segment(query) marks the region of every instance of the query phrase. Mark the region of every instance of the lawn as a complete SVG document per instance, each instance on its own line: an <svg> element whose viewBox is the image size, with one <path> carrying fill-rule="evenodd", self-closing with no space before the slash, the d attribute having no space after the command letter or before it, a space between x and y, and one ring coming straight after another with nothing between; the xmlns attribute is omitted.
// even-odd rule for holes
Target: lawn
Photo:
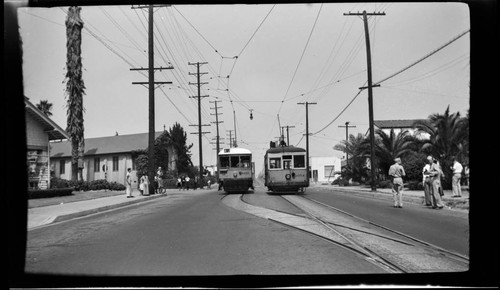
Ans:
<svg viewBox="0 0 500 290"><path fill-rule="evenodd" d="M45 198L32 199L28 200L28 207L31 208L55 205L63 203L68 203L78 201L93 199L111 196L125 194L125 191L118 191L102 190L100 191L75 191L71 194L73 195L57 197Z"/></svg>

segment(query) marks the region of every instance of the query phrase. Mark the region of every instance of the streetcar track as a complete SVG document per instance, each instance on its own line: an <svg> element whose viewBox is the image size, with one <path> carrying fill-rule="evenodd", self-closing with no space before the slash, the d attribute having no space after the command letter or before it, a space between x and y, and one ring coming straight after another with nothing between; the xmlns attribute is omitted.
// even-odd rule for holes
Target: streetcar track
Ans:
<svg viewBox="0 0 500 290"><path fill-rule="evenodd" d="M448 250L442 248L438 246L421 240L411 236L384 226L359 217L352 214L339 209L332 206L310 198L303 197L303 198L327 208L339 212L348 216L359 220L367 223L371 225L385 230L395 234L411 240L419 244L420 245L410 244L416 247L421 246L439 253L449 258L456 260L460 262L469 263L469 259L467 256Z"/></svg>
<svg viewBox="0 0 500 290"><path fill-rule="evenodd" d="M306 216L295 214L290 214L299 217L306 218L315 221L336 235L341 237L347 243L342 243L313 232L303 229L302 228L284 223L268 217L267 220L304 232L323 239L331 243L341 247L361 256L363 258L388 272L397 273L407 273L408 270L392 262L387 260L371 251L365 247L353 241L334 229L322 220L281 196L279 196L286 200L295 207L306 214ZM242 203L250 204L244 200L244 193L239 198ZM284 213L289 214L291 213Z"/></svg>

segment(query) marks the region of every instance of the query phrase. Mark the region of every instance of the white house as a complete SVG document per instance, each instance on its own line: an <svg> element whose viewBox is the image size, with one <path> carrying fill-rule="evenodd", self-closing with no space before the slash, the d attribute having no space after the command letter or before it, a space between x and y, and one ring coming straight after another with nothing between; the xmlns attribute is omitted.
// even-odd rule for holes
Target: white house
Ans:
<svg viewBox="0 0 500 290"><path fill-rule="evenodd" d="M334 181L339 175L334 172L340 172L341 168L341 159L337 157L333 156L328 156L316 157L311 156L310 161L311 183L330 183Z"/></svg>
<svg viewBox="0 0 500 290"><path fill-rule="evenodd" d="M119 135L115 136L92 138L86 138L85 143L83 179L89 181L104 179L110 182L114 181L125 185L127 167L132 169L132 176L135 182L136 177L135 162L133 152L137 150L143 150L147 148L148 144L148 137L149 133L138 133L140 134ZM61 142L51 142L50 147L51 169L56 177L64 179L71 179L71 145L70 141L63 141ZM167 148L169 155L169 169L175 169L175 164L177 157L173 147ZM164 132L155 132L155 138L159 137Z"/></svg>
<svg viewBox="0 0 500 290"><path fill-rule="evenodd" d="M418 133L415 127L415 123L419 121L428 121L425 119L404 119L400 120L374 120L374 125L375 129L380 129L389 135L392 128L396 135L405 130L406 130L411 134L409 135L414 135L418 138L425 139L429 139L429 135L426 133ZM366 134L369 135L369 129Z"/></svg>

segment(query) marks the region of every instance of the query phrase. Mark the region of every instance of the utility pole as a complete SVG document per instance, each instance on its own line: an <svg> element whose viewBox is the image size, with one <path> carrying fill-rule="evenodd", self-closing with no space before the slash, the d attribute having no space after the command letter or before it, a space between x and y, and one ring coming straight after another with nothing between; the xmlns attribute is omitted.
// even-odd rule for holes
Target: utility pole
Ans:
<svg viewBox="0 0 500 290"><path fill-rule="evenodd" d="M148 177L151 182L154 180L155 172L154 147L155 131L155 93L154 95L155 85L172 84L172 82L154 82L154 70L173 69L173 66L154 68L154 59L153 26L154 22L153 15L153 5L149 5L145 6L132 7L132 9L137 9L148 8L148 68L132 68L129 70L133 71L148 70L148 82L131 82L134 84L147 85L149 90L149 124L148 147Z"/></svg>
<svg viewBox="0 0 500 290"><path fill-rule="evenodd" d="M310 173L309 164L309 134L308 113L308 109L309 105L315 105L318 103L314 102L302 102L296 104L303 105L305 104L306 110L306 154L307 182L309 186Z"/></svg>
<svg viewBox="0 0 500 290"><path fill-rule="evenodd" d="M295 126L290 126L286 125L288 126L281 126L282 130L285 128L286 128L287 136L287 146L290 146L289 139L289 128L295 128ZM282 135L284 135L283 132Z"/></svg>
<svg viewBox="0 0 500 290"><path fill-rule="evenodd" d="M345 126L337 126L340 128L345 127L346 129L346 153L345 151L346 155L346 166L348 166L348 147L347 149L348 141L348 129L351 128L356 128L356 126L350 126L349 123L351 122L347 122L346 121Z"/></svg>
<svg viewBox="0 0 500 290"><path fill-rule="evenodd" d="M365 35L366 48L367 60L367 71L368 83L366 88L368 88L369 115L370 137L370 148L371 182L371 190L376 192L375 175L375 161L374 138L375 140L374 131L373 103L372 84L371 57L369 33L367 16L382 16L386 14L378 12L371 13L367 13L366 10L361 13L357 12L358 13L344 13L344 16L363 16Z"/></svg>
<svg viewBox="0 0 500 290"><path fill-rule="evenodd" d="M216 155L217 165L216 178L218 184L219 182L219 176L220 164L219 160L218 155L220 151L220 144L219 127L219 123L223 123L223 121L219 121L217 117L223 113L218 113L218 109L223 107L218 107L217 105L218 101L217 100L215 101L209 101L209 103L214 103L214 108L211 109L215 109L215 114L211 114L211 115L215 115L216 120L215 122L211 122L216 124Z"/></svg>
<svg viewBox="0 0 500 290"><path fill-rule="evenodd" d="M200 73L200 66L208 62L202 62L192 63L188 62L189 65L194 65L198 68L196 73L189 73L189 75L197 75L197 83L193 83L189 82L189 85L197 85L198 95L189 98L198 98L198 133L190 133L193 134L198 134L199 136L199 181L201 185L203 178L203 166L202 139L202 135L210 132L202 132L202 126L211 126L209 125L202 125L201 114L201 98L209 96L201 96L201 85L209 83L207 82L201 82L199 77L203 74L207 74L207 72Z"/></svg>

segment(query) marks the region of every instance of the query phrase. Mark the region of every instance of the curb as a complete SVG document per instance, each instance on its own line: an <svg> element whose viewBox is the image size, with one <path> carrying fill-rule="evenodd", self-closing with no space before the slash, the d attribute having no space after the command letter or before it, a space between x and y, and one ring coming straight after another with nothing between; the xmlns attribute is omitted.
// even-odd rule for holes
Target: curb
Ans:
<svg viewBox="0 0 500 290"><path fill-rule="evenodd" d="M392 195L393 194L379 191L372 192L370 191L364 191L352 189L344 189L339 187L339 188L335 187L337 188L326 188L328 189L332 189L340 191L346 193L350 193L360 195L377 198L392 200ZM424 200L424 197L418 197L405 195L403 191L403 201L408 202L419 204L423 204Z"/></svg>
<svg viewBox="0 0 500 290"><path fill-rule="evenodd" d="M49 223L42 225L47 225L52 223L64 221L97 213L109 210L126 206L143 202L162 197L166 197L166 194L162 194L158 195L156 194L144 198L135 200L125 201L121 203L104 206L92 209L77 212L63 215L57 216Z"/></svg>

